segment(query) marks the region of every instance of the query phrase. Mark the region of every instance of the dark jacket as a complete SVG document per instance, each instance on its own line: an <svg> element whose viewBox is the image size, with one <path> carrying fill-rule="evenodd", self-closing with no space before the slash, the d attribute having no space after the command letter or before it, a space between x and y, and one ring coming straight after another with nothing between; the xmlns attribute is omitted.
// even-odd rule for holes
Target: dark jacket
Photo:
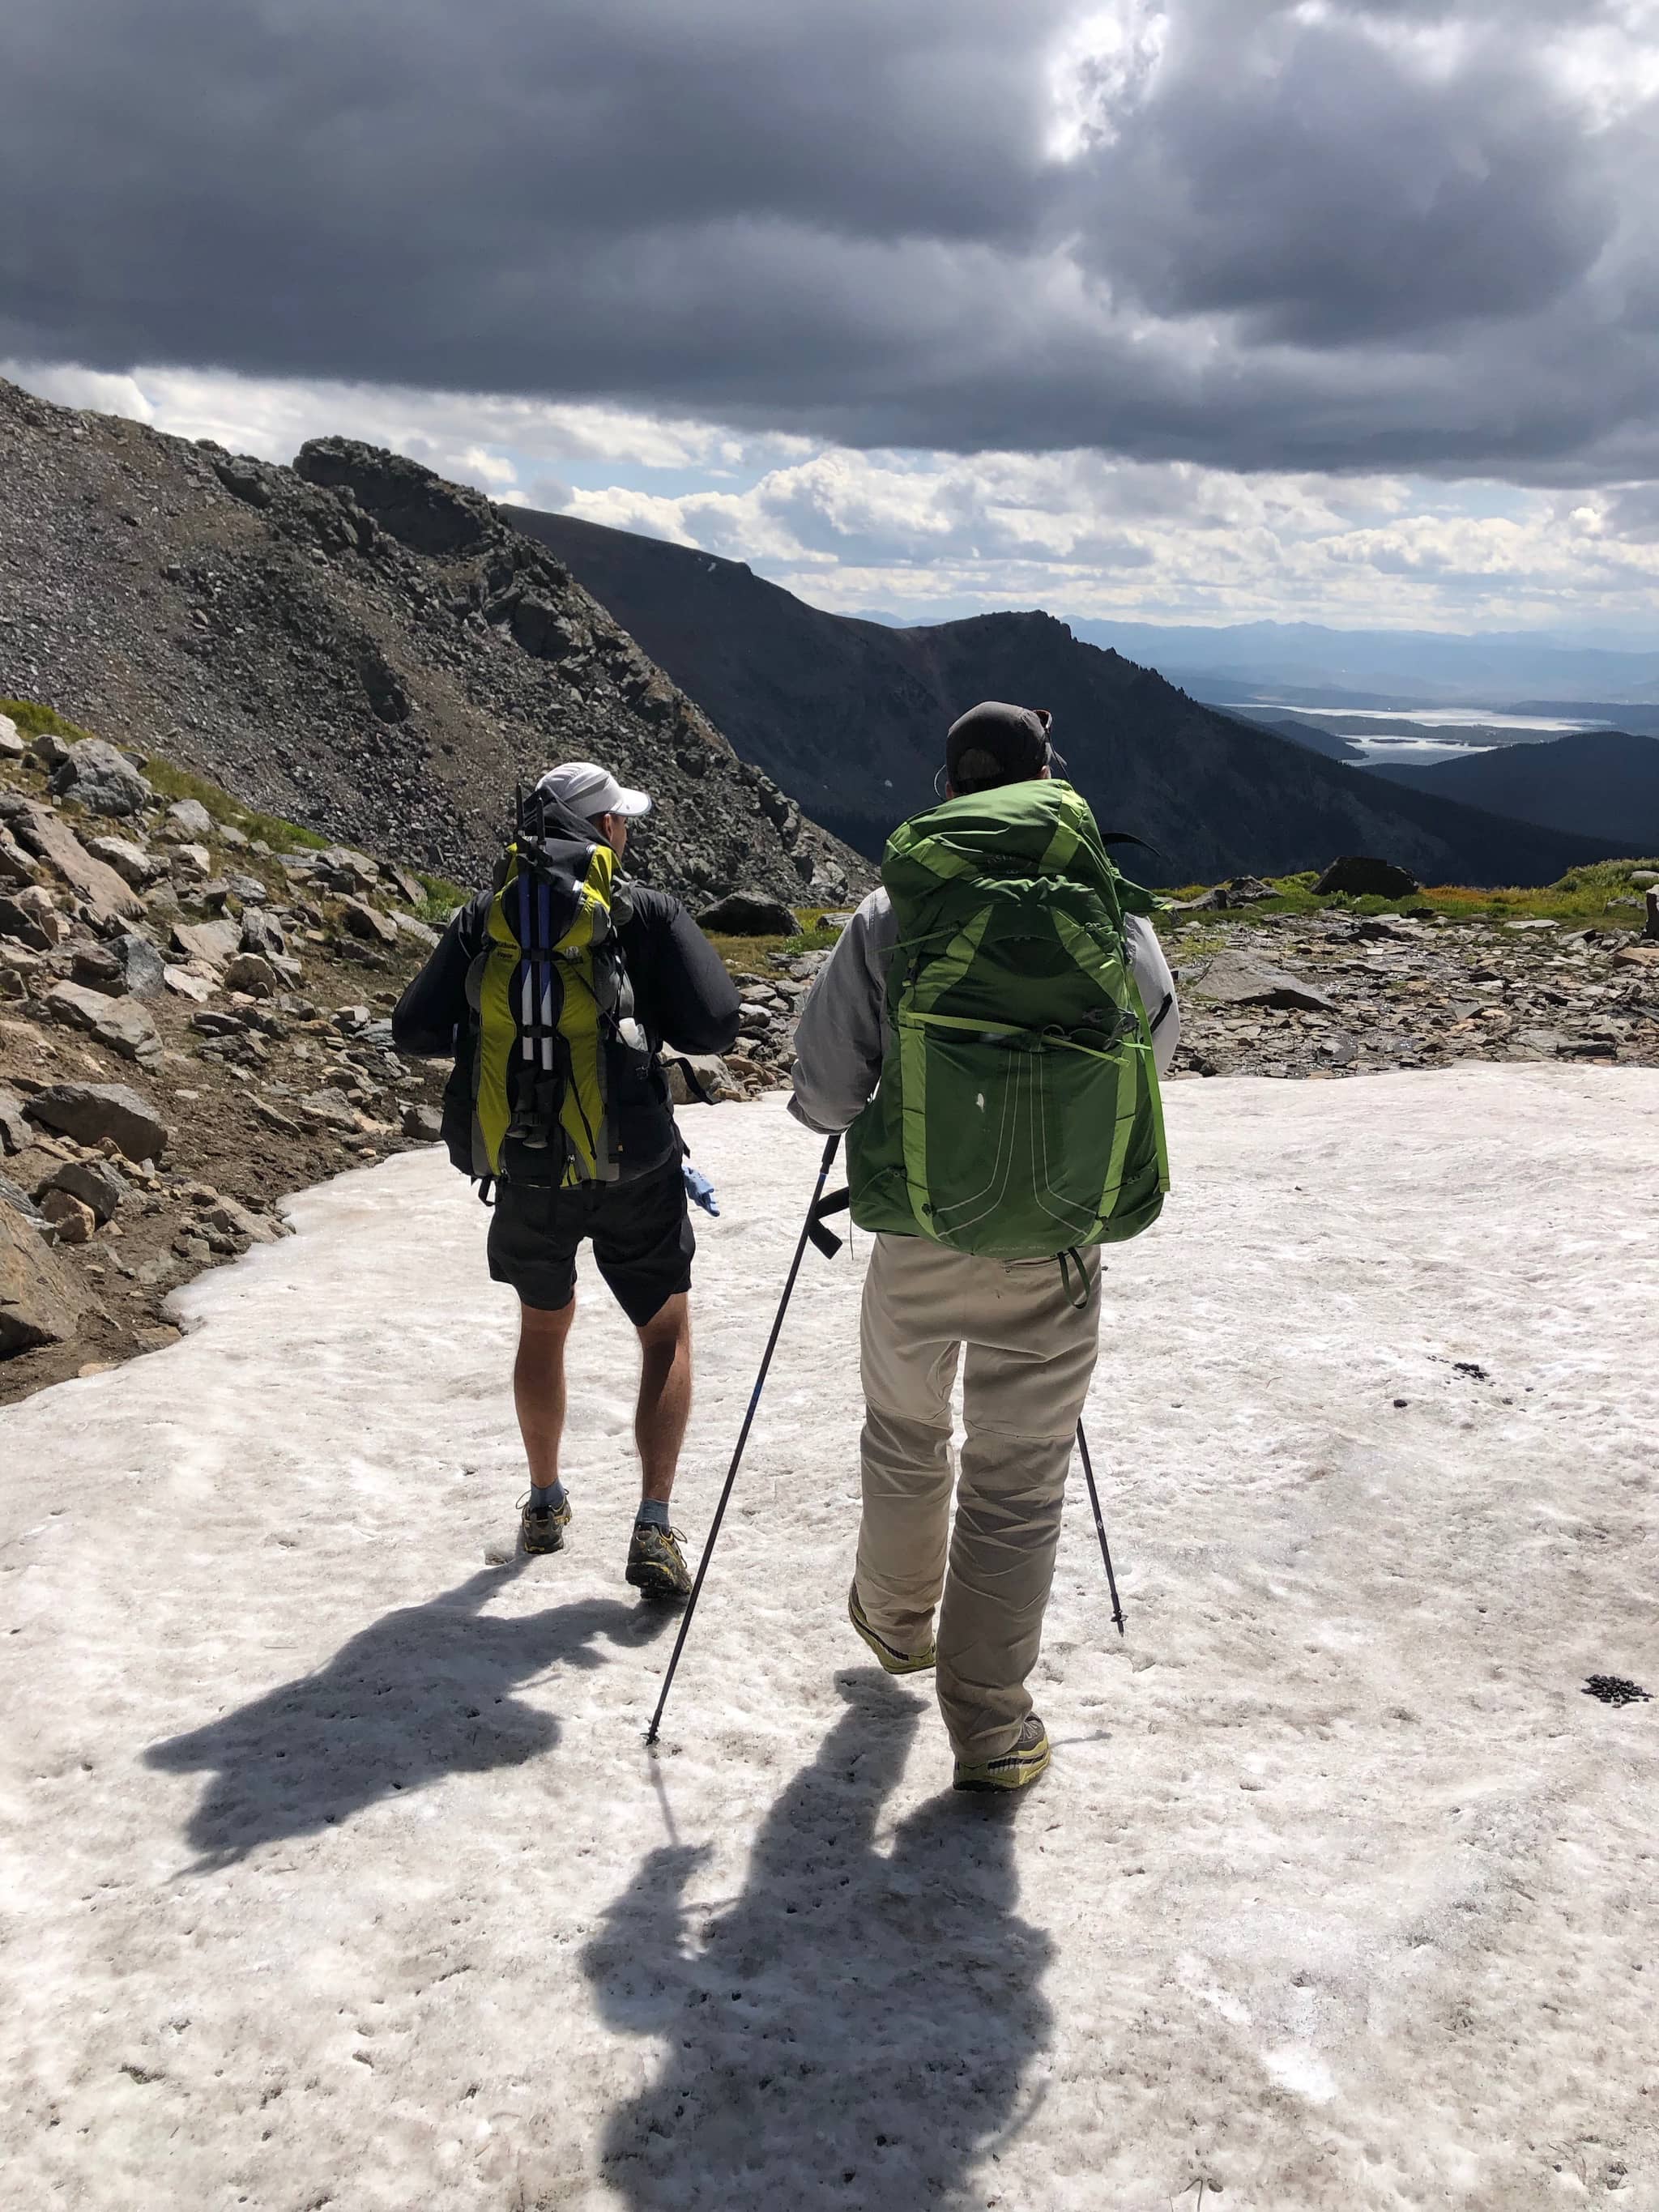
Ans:
<svg viewBox="0 0 1659 2212"><path fill-rule="evenodd" d="M741 1001L720 958L678 900L664 891L632 886L632 914L618 933L634 995L634 1011L653 1048L653 1059L642 1073L624 1053L612 1056L611 1121L621 1175L627 1179L658 1166L677 1150L678 1140L659 1054L665 1047L681 1054L723 1053L737 1037ZM452 918L438 945L409 986L392 1015L393 1042L399 1051L426 1058L453 1054L455 1066L443 1097L443 1135L456 1165L471 1173L475 1019L465 993L469 969L484 945L491 894L486 890Z"/></svg>

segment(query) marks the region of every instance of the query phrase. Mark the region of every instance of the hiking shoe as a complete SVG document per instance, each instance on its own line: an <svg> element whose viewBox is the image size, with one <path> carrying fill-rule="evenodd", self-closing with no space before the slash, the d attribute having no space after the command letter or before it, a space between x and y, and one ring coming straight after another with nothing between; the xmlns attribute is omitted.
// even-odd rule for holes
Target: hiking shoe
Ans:
<svg viewBox="0 0 1659 2212"><path fill-rule="evenodd" d="M1033 1712L1024 1720L1014 1747L1006 1754L985 1762L956 1761L952 1787L962 1791L1020 1790L1036 1780L1049 1765L1050 1744L1042 1719Z"/></svg>
<svg viewBox="0 0 1659 2212"><path fill-rule="evenodd" d="M572 1505L568 1494L561 1507L538 1512L533 1510L528 1496L522 1501L520 1529L520 1547L524 1553L532 1555L555 1553L564 1548L564 1531L572 1520Z"/></svg>
<svg viewBox="0 0 1659 2212"><path fill-rule="evenodd" d="M624 1577L628 1583L639 1589L647 1598L669 1601L683 1599L690 1594L693 1581L680 1547L683 1539L679 1533L650 1522L635 1523Z"/></svg>
<svg viewBox="0 0 1659 2212"><path fill-rule="evenodd" d="M935 1646L931 1644L921 1652L912 1656L901 1652L881 1638L873 1630L863 1611L854 1584L848 1594L848 1618L854 1628L888 1674L900 1676L933 1668L936 1661Z"/></svg>

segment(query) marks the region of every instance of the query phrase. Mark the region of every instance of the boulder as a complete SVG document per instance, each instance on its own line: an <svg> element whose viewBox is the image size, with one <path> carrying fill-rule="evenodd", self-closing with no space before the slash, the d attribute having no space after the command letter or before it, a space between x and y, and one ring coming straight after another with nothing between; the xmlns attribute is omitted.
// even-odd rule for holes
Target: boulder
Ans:
<svg viewBox="0 0 1659 2212"><path fill-rule="evenodd" d="M166 872L166 862L143 848L126 839L108 834L86 841L88 853L113 869L132 889L141 891L148 888Z"/></svg>
<svg viewBox="0 0 1659 2212"><path fill-rule="evenodd" d="M31 1133L27 1128L22 1100L9 1090L0 1086L0 1156L21 1152L31 1140Z"/></svg>
<svg viewBox="0 0 1659 2212"><path fill-rule="evenodd" d="M171 933L173 946L185 957L216 972L234 957L241 944L242 932L240 922L224 919L202 923L174 923Z"/></svg>
<svg viewBox="0 0 1659 2212"><path fill-rule="evenodd" d="M37 1230L48 1226L34 1201L23 1188L6 1176L0 1176L0 1206L9 1207Z"/></svg>
<svg viewBox="0 0 1659 2212"><path fill-rule="evenodd" d="M0 714L0 759L19 761L22 759L27 750L27 744L15 721L9 716Z"/></svg>
<svg viewBox="0 0 1659 2212"><path fill-rule="evenodd" d="M146 779L115 746L100 738L87 738L71 745L68 758L52 774L49 786L54 795L73 799L93 813L125 817L140 812L155 797Z"/></svg>
<svg viewBox="0 0 1659 2212"><path fill-rule="evenodd" d="M0 1358L7 1358L38 1346L74 1340L89 1303L88 1294L50 1249L39 1231L9 1206L0 1206Z"/></svg>
<svg viewBox="0 0 1659 2212"><path fill-rule="evenodd" d="M799 932L799 923L792 908L768 895L736 890L697 915L699 926L709 933L739 936L795 936Z"/></svg>
<svg viewBox="0 0 1659 2212"><path fill-rule="evenodd" d="M47 1194L54 1190L66 1192L88 1207L100 1226L112 1218L124 1199L131 1194L131 1186L110 1163L98 1158L63 1163L36 1190L36 1199L51 1218L50 1209L45 1206Z"/></svg>
<svg viewBox="0 0 1659 2212"><path fill-rule="evenodd" d="M126 999L112 999L99 990L72 982L62 982L48 991L45 1003L49 1014L69 1025L91 1033L97 1041L125 1058L145 1063L159 1058L162 1049L161 1040L148 1012Z"/></svg>
<svg viewBox="0 0 1659 2212"><path fill-rule="evenodd" d="M361 899L349 896L343 903L343 917L349 930L358 937L385 945L395 945L399 938L397 925L386 915Z"/></svg>
<svg viewBox="0 0 1659 2212"><path fill-rule="evenodd" d="M88 1242L94 1234L98 1224L93 1208L70 1191L57 1187L46 1191L40 1202L40 1211L54 1232L58 1242L66 1245L78 1245Z"/></svg>
<svg viewBox="0 0 1659 2212"><path fill-rule="evenodd" d="M1313 887L1316 896L1376 896L1389 900L1403 899L1421 890L1419 881L1404 870L1377 858L1364 856L1346 856L1332 862Z"/></svg>
<svg viewBox="0 0 1659 2212"><path fill-rule="evenodd" d="M311 1121L348 1133L356 1133L360 1127L356 1110L343 1092L331 1086L301 1098L298 1103L300 1111Z"/></svg>
<svg viewBox="0 0 1659 2212"><path fill-rule="evenodd" d="M14 896L0 896L0 938L10 938L36 951L50 951L68 935L70 925L45 887L37 885Z"/></svg>
<svg viewBox="0 0 1659 2212"><path fill-rule="evenodd" d="M223 974L227 988L260 1000L276 997L279 986L278 975L268 961L258 953L239 952L230 962Z"/></svg>
<svg viewBox="0 0 1659 2212"><path fill-rule="evenodd" d="M187 887L192 884L204 881L210 873L212 862L210 848L205 844L187 842L178 844L174 848L172 858L172 869L175 878Z"/></svg>
<svg viewBox="0 0 1659 2212"><path fill-rule="evenodd" d="M106 949L113 954L118 963L121 979L119 989L133 997L146 998L159 995L164 988L165 964L156 946L148 938L129 932L108 942Z"/></svg>
<svg viewBox="0 0 1659 2212"><path fill-rule="evenodd" d="M41 864L13 838L8 830L0 825L0 884L17 889L27 888L40 882L43 872Z"/></svg>
<svg viewBox="0 0 1659 2212"><path fill-rule="evenodd" d="M1251 961L1232 951L1221 951L1194 978L1182 972L1181 986L1196 999L1223 1005L1251 1006L1332 1012L1337 1011L1335 1002L1318 989L1285 972Z"/></svg>
<svg viewBox="0 0 1659 2212"><path fill-rule="evenodd" d="M279 1224L272 1218L256 1214L236 1200L220 1196L206 1211L204 1218L209 1226L223 1235L244 1237L257 1243L274 1243L283 1232Z"/></svg>
<svg viewBox="0 0 1659 2212"><path fill-rule="evenodd" d="M185 842L200 840L210 836L213 828L212 817L201 802L191 798L170 804L166 811L163 834L174 840Z"/></svg>
<svg viewBox="0 0 1659 2212"><path fill-rule="evenodd" d="M198 1005L204 1005L216 994L218 986L216 981L176 965L167 963L163 969L163 981L167 989Z"/></svg>
<svg viewBox="0 0 1659 2212"><path fill-rule="evenodd" d="M406 1137L420 1142L436 1143L441 1139L441 1117L437 1109L422 1103L413 1103L404 1108L401 1122L402 1133Z"/></svg>
<svg viewBox="0 0 1659 2212"><path fill-rule="evenodd" d="M665 1055L664 1063L672 1098L678 1106L702 1103L688 1079L688 1068L711 1104L743 1097L744 1092L722 1057L710 1054Z"/></svg>
<svg viewBox="0 0 1659 2212"><path fill-rule="evenodd" d="M166 1150L169 1132L157 1113L142 1096L127 1085L65 1083L49 1086L26 1102L25 1113L29 1121L94 1146L107 1136L128 1158L137 1163L160 1158Z"/></svg>
<svg viewBox="0 0 1659 2212"><path fill-rule="evenodd" d="M9 814L11 830L20 843L58 872L81 896L100 921L130 915L138 910L139 900L114 869L93 855L51 807L27 800L19 803Z"/></svg>
<svg viewBox="0 0 1659 2212"><path fill-rule="evenodd" d="M49 770L54 769L68 759L70 751L69 743L54 732L42 732L34 735L27 743L27 753L37 763Z"/></svg>
<svg viewBox="0 0 1659 2212"><path fill-rule="evenodd" d="M1659 973L1659 943L1632 942L1615 951L1612 959L1615 967L1636 969L1651 973Z"/></svg>
<svg viewBox="0 0 1659 2212"><path fill-rule="evenodd" d="M395 909L390 917L399 935L423 949L434 949L440 940L440 933L416 917Z"/></svg>

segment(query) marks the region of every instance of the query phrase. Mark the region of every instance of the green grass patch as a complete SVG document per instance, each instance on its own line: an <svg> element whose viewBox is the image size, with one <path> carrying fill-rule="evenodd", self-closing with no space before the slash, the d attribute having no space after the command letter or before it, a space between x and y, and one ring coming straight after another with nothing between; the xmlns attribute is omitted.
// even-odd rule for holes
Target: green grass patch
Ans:
<svg viewBox="0 0 1659 2212"><path fill-rule="evenodd" d="M1484 887L1434 884L1398 901L1342 895L1320 898L1312 891L1318 875L1311 871L1271 879L1275 896L1243 908L1213 910L1192 916L1165 912L1154 918L1164 933L1218 921L1276 915L1303 915L1334 910L1358 917L1415 915L1498 923L1511 920L1547 919L1587 927L1629 927L1643 908L1643 894L1630 881L1634 872L1659 868L1656 860L1632 858L1609 860L1572 870L1553 884L1536 887ZM1198 885L1164 894L1182 902L1200 896L1208 886Z"/></svg>
<svg viewBox="0 0 1659 2212"><path fill-rule="evenodd" d="M331 841L301 825L245 805L212 781L155 754L145 755L143 772L158 797L170 802L192 799L201 804L215 821L238 829L251 839L263 839L275 852L326 848Z"/></svg>
<svg viewBox="0 0 1659 2212"><path fill-rule="evenodd" d="M828 913L846 913L845 906L830 908L794 909L799 927L793 936L732 936L708 933L710 942L729 972L734 974L763 973L774 954L793 958L801 954L833 949L842 933L840 927L827 926L823 918Z"/></svg>
<svg viewBox="0 0 1659 2212"><path fill-rule="evenodd" d="M30 738L43 735L57 736L67 744L75 744L87 739L94 734L63 717L52 708L33 701L0 697L0 713L13 720L21 734Z"/></svg>

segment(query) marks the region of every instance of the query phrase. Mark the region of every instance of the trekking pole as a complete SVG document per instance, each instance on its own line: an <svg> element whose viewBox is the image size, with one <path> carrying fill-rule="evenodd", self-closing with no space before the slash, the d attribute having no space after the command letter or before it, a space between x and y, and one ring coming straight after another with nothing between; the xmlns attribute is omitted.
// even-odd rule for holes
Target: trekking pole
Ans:
<svg viewBox="0 0 1659 2212"><path fill-rule="evenodd" d="M645 1739L647 1747L656 1742L663 1714L755 1417L808 1243L818 1224L818 1209L840 1139L840 1132L827 1138L812 1195L705 1545L666 1672L658 1703Z"/></svg>
<svg viewBox="0 0 1659 2212"><path fill-rule="evenodd" d="M1125 1620L1120 1601L1089 1448L1080 1418L1077 1428L1077 1437L1095 1522L1109 1583L1115 1622L1121 1638L1126 1634Z"/></svg>

